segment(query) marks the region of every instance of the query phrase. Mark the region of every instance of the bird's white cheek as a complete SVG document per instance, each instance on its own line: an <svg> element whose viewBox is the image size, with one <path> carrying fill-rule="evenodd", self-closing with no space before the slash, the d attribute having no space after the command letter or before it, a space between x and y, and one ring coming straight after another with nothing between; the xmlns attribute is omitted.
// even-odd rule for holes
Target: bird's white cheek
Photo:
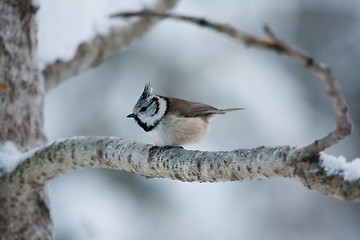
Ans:
<svg viewBox="0 0 360 240"><path fill-rule="evenodd" d="M155 126L162 118L165 114L166 113L167 105L166 100L165 100L162 98L158 98L159 104L159 109L155 114L151 115L145 115L139 114L138 117L142 123L145 123L148 127Z"/></svg>
<svg viewBox="0 0 360 240"><path fill-rule="evenodd" d="M155 122L156 122L160 119L156 116L148 116L138 115L138 119L139 118L141 122L145 123L149 126L153 126Z"/></svg>

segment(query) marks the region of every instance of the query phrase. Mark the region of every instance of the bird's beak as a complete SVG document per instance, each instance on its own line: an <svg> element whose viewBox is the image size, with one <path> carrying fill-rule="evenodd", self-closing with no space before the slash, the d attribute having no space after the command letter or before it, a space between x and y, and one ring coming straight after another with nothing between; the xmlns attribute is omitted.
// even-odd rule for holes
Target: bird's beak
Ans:
<svg viewBox="0 0 360 240"><path fill-rule="evenodd" d="M136 116L134 115L136 114L132 113L128 115L127 118L134 118Z"/></svg>

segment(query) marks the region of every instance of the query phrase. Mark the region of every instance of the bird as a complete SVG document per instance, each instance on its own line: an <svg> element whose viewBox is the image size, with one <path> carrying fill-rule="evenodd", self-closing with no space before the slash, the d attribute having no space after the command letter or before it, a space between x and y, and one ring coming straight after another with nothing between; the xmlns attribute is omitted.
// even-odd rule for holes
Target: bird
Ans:
<svg viewBox="0 0 360 240"><path fill-rule="evenodd" d="M192 102L178 98L162 96L154 93L151 82L147 82L141 95L133 108L133 112L126 117L129 118L134 118L136 122L150 137L155 144L160 147L181 147L185 145L199 142L207 133L209 128L209 121L213 116L239 110L244 110L244 108L239 108L219 109L209 105L197 102Z"/></svg>

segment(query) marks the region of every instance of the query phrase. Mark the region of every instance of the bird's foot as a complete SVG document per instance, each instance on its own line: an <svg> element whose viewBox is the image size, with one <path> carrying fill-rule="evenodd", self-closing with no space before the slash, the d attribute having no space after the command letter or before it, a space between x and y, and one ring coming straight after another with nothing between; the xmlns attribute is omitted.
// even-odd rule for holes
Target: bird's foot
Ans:
<svg viewBox="0 0 360 240"><path fill-rule="evenodd" d="M160 148L167 149L172 149L174 148L185 149L181 146L167 145L166 145L165 146L161 146Z"/></svg>

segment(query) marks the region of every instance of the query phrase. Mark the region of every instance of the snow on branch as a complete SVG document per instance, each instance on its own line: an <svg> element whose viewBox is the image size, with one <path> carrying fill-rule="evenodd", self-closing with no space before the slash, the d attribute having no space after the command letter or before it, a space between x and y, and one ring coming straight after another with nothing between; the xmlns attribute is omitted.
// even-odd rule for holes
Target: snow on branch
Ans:
<svg viewBox="0 0 360 240"><path fill-rule="evenodd" d="M22 155L22 153L17 149L16 144L11 141L6 141L5 143L1 144L0 145L0 177L5 173L9 173L13 171L18 164L23 160Z"/></svg>
<svg viewBox="0 0 360 240"><path fill-rule="evenodd" d="M328 176L339 175L343 176L346 181L352 182L356 181L360 179L360 158L357 158L349 162L347 162L345 158L342 156L336 157L322 152L321 151L320 156L321 165L327 173Z"/></svg>
<svg viewBox="0 0 360 240"><path fill-rule="evenodd" d="M348 108L343 96L340 88L329 67L325 64L316 60L302 52L297 50L278 38L269 27L265 25L264 30L268 37L266 40L241 31L227 24L221 24L210 21L203 18L192 17L183 15L168 13L163 13L145 9L145 10L134 12L123 12L114 14L109 17L117 17L126 18L138 16L139 17L152 17L164 19L175 19L192 23L200 26L209 28L226 35L239 41L248 46L262 48L274 51L280 54L286 55L300 64L319 78L324 81L329 95L331 99L335 113L337 126L335 130L331 132L326 136L317 140L305 147L297 149L303 158L312 156L335 144L351 133L352 125L348 113Z"/></svg>
<svg viewBox="0 0 360 240"><path fill-rule="evenodd" d="M46 66L42 72L45 79L45 89L49 90L55 87L63 81L84 71L92 67L94 67L100 64L105 60L109 58L128 46L135 40L137 39L147 32L157 21L154 19L151 20L144 18L131 23L129 26L118 29L113 29L106 35L98 35L88 42L83 42L78 47L75 56L68 61L64 61L58 60ZM160 12L169 10L176 4L177 0L158 0L153 9Z"/></svg>

